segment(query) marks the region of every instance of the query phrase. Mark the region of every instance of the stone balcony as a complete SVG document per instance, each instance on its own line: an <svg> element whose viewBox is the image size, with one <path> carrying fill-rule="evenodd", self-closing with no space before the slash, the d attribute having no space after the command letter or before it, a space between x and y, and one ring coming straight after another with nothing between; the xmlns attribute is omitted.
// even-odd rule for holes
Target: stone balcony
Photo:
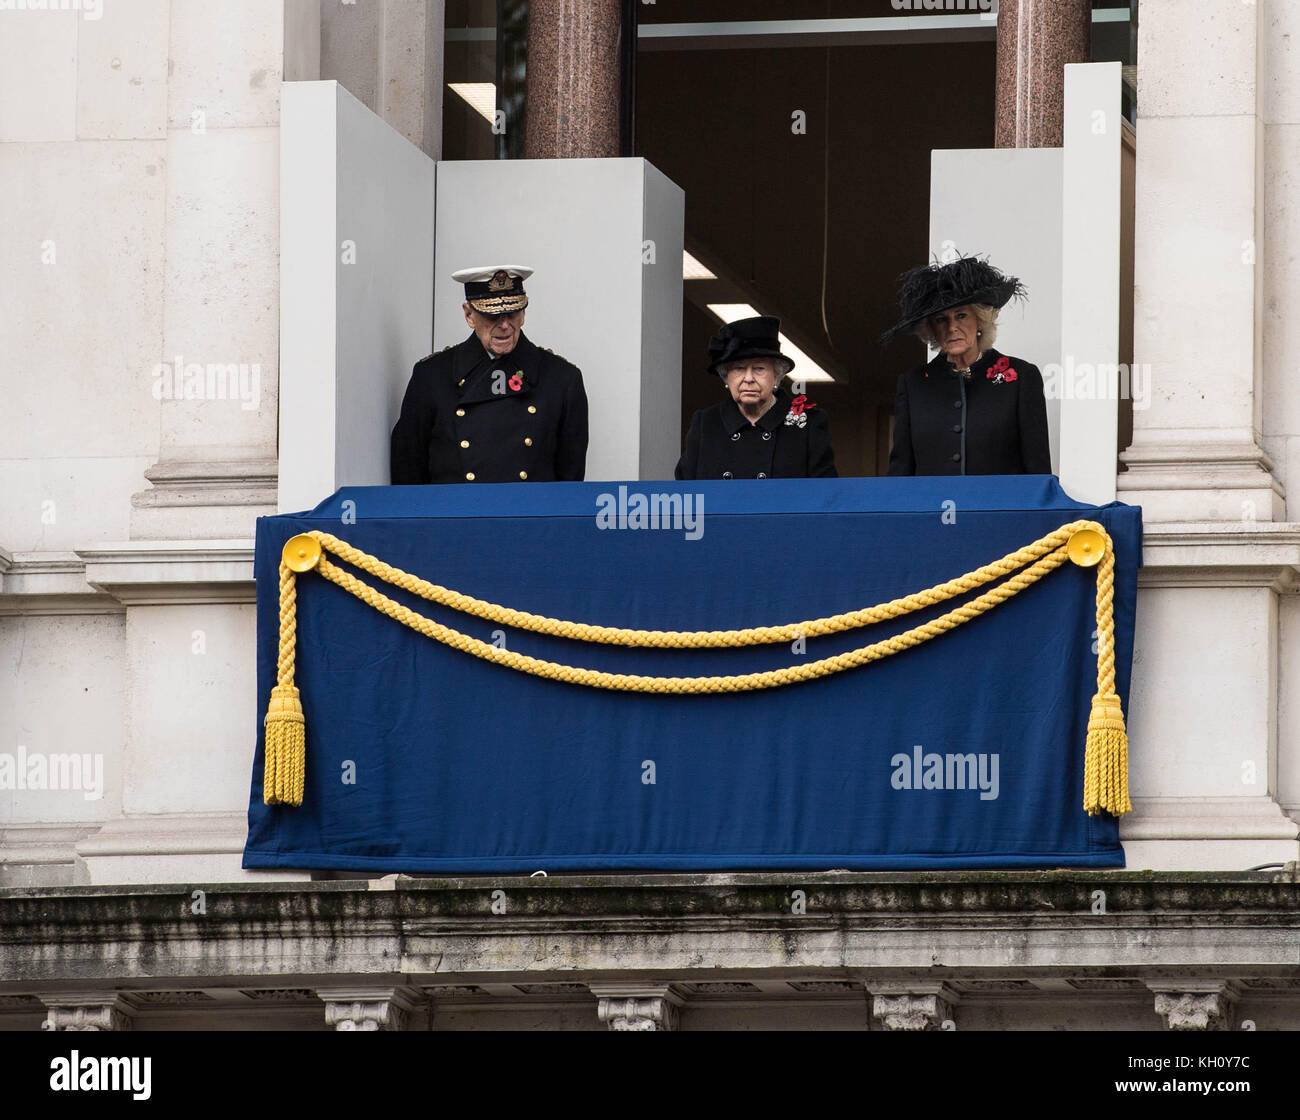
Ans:
<svg viewBox="0 0 1300 1120"><path fill-rule="evenodd" d="M857 873L425 878L278 883L7 889L0 898L0 1029L272 1029L1073 1029L1300 1029L1300 871L1294 863L1281 870L1237 873L1103 872Z"/></svg>

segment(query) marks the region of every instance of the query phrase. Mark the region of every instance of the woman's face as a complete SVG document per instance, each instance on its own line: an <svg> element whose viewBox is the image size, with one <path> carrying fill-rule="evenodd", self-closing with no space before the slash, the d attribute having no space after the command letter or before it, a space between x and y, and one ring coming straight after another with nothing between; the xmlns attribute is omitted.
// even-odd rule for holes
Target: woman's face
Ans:
<svg viewBox="0 0 1300 1120"><path fill-rule="evenodd" d="M930 317L930 326L941 350L950 358L957 358L977 348L978 319L971 305L963 305L939 313Z"/></svg>
<svg viewBox="0 0 1300 1120"><path fill-rule="evenodd" d="M753 408L765 405L772 397L778 380L776 358L756 357L732 362L722 368L721 373L733 400L740 406Z"/></svg>

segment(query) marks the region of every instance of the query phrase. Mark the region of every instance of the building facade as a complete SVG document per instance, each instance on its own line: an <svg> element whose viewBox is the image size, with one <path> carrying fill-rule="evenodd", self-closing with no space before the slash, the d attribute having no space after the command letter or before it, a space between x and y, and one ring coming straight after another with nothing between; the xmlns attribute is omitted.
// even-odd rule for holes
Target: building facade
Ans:
<svg viewBox="0 0 1300 1120"><path fill-rule="evenodd" d="M1013 0L914 14L893 3L833 4L816 20L778 3L639 7L614 0L445 5L441 0L231 0L106 0L34 4L0 10L0 179L5 189L0 367L0 766L0 963L0 1029L255 1027L333 1029L1086 1028L1300 1028L1300 520L1286 486L1300 455L1300 397L1289 369L1300 280L1300 6L1289 0L1143 0L1139 5ZM1093 59L1108 34L1120 47L1133 126L1132 274L1119 315L1151 393L1120 408L1117 497L1143 507L1145 534L1129 727L1135 812L1121 823L1129 871L1108 873L710 875L348 880L329 874L241 870L255 726L253 535L255 518L276 512L281 467L282 239L286 225L281 107L286 83L334 81L431 161L643 157L686 191L685 248L712 278L685 279L681 411L702 405L698 359L715 304L780 307L793 340L825 374L848 474L881 474L888 448L890 386L907 355L875 355L897 271L925 256L931 150L1060 145L1064 65ZM787 193L712 197L734 133L760 179L796 159ZM846 85L859 72L918 86L899 106ZM892 188L845 154L898 149ZM789 102L742 87L793 88L811 72L816 82ZM694 120L681 91L717 79Z"/></svg>

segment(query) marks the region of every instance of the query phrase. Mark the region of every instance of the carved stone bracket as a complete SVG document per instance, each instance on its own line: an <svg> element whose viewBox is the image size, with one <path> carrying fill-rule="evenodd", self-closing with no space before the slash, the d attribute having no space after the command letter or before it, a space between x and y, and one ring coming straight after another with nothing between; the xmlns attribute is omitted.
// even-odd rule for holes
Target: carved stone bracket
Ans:
<svg viewBox="0 0 1300 1120"><path fill-rule="evenodd" d="M869 993L872 998L872 1016L879 1021L882 1029L894 1031L934 1031L944 1029L945 1022L955 1023L954 1009L959 997L956 992L943 983L870 984Z"/></svg>
<svg viewBox="0 0 1300 1120"><path fill-rule="evenodd" d="M679 1010L684 1000L672 984L627 983L589 984L591 992L598 998L597 1017L613 1031L665 1031L678 1029Z"/></svg>
<svg viewBox="0 0 1300 1120"><path fill-rule="evenodd" d="M404 988L316 988L316 995L325 1002L325 1015L327 1025L338 1031L400 1031L408 1029L410 1012L417 1006L418 998L416 993Z"/></svg>
<svg viewBox="0 0 1300 1120"><path fill-rule="evenodd" d="M125 1031L131 1028L130 1012L118 992L59 993L42 998L49 1012L42 1024L42 1029L58 1031Z"/></svg>
<svg viewBox="0 0 1300 1120"><path fill-rule="evenodd" d="M1236 987L1229 981L1171 981L1167 982L1148 982L1147 986L1155 995L1155 1012L1165 1020L1167 1029L1182 1031L1225 1031L1231 1029L1233 1005L1237 995Z"/></svg>

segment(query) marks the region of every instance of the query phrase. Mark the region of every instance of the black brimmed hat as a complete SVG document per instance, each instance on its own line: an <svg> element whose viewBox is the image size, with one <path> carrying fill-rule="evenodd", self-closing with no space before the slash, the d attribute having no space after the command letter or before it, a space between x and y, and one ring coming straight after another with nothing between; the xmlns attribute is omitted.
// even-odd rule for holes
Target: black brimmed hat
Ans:
<svg viewBox="0 0 1300 1120"><path fill-rule="evenodd" d="M465 285L465 298L472 308L484 314L495 315L521 310L527 306L528 300L524 290L523 281L533 273L533 269L522 266L507 265L465 269L453 273L452 280Z"/></svg>
<svg viewBox="0 0 1300 1120"><path fill-rule="evenodd" d="M926 318L945 310L968 304L981 304L1000 308L1013 298L1021 299L1027 296L1025 287L1018 278L1004 274L985 259L971 256L958 258L948 263L937 263L909 270L900 277L899 298L902 320L880 337L882 343L887 343L900 334L911 331Z"/></svg>
<svg viewBox="0 0 1300 1120"><path fill-rule="evenodd" d="M708 343L709 372L715 374L719 373L722 365L747 358L766 357L780 358L785 362L787 372L794 367L794 360L781 352L779 335L780 319L772 316L758 316L723 324Z"/></svg>

